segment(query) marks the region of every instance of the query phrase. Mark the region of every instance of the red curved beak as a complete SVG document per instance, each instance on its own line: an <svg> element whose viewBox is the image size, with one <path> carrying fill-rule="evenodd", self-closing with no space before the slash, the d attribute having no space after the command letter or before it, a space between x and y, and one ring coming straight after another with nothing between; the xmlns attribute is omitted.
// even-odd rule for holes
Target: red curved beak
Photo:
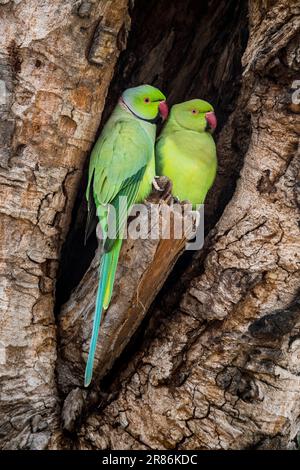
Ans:
<svg viewBox="0 0 300 470"><path fill-rule="evenodd" d="M217 120L216 116L214 112L209 112L205 114L206 119L209 126L213 131L216 129L217 125Z"/></svg>
<svg viewBox="0 0 300 470"><path fill-rule="evenodd" d="M161 116L164 122L167 119L169 111L168 109L168 105L167 105L166 101L161 101L159 105L159 111Z"/></svg>

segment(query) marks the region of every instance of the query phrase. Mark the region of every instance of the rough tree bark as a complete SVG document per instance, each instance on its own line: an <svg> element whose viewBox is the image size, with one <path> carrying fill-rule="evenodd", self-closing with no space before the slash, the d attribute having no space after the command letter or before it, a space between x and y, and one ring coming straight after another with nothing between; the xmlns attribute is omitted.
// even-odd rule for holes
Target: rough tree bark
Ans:
<svg viewBox="0 0 300 470"><path fill-rule="evenodd" d="M7 92L0 129L3 145L1 164L1 370L1 447L6 448L189 449L286 448L295 446L299 423L300 314L297 293L299 285L299 238L297 186L299 167L299 107L291 102L291 86L299 71L299 8L296 1L249 0L248 9L246 1L192 1L162 2L137 0L132 11L125 1L43 2L41 6L25 0L18 2L1 2L2 46L0 68ZM185 255L174 267L161 292L157 293L182 249L182 242L163 248L161 243L128 242L123 248L115 296L103 329L103 351L99 345L94 385L88 392L80 384L87 349L85 341L89 335L95 274L94 239L84 252L81 247L84 215L81 178L85 158L93 142L114 68L115 74L109 90L104 120L123 87L146 81L158 85L169 94L171 103L200 94L215 104L222 127L218 135L219 174L206 206L207 237L203 251ZM139 275L144 289L143 308L131 301L140 294ZM56 291L56 318L52 313L59 260L60 268ZM122 284L130 289L130 304L126 306ZM109 340L113 340L113 351L104 365ZM164 257L157 276L156 260ZM126 47L115 68L118 52ZM155 298L146 318L134 333ZM155 11L151 25L145 20ZM132 28L126 45L131 16ZM154 281L156 291L149 294Z"/></svg>
<svg viewBox="0 0 300 470"><path fill-rule="evenodd" d="M163 200L159 191L153 191L152 197L149 197L147 211L134 221L144 228L144 238L135 239L129 238L123 243L112 300L109 308L103 317L99 339L101 346L96 353L94 372L98 382L109 372L117 358L119 357L144 318L151 304L180 255L184 251L187 241L185 237L193 233L193 218L188 216L182 217L178 207L174 208ZM72 391L76 386L81 387L87 358L95 308L95 300L98 283L100 253L97 249L94 259L85 275L59 313L60 351L58 366L58 379L61 390L65 393ZM69 431L73 431L75 414L71 413L74 418L70 421L69 417L70 413L69 406L78 406L78 392L71 401L72 393L66 401L63 411L64 427ZM174 225L181 228L182 236L174 240L172 236ZM151 238L149 233L155 226L157 230L155 238ZM161 189L166 182L162 176L158 181ZM87 392L81 395L87 405ZM171 202L170 195L166 190L167 199Z"/></svg>
<svg viewBox="0 0 300 470"><path fill-rule="evenodd" d="M53 313L55 281L60 249L68 229L73 204L85 158L93 142L118 53L124 41L129 23L126 1L82 2L60 0L45 2L24 0L20 2L1 2L1 48L0 69L6 92L1 108L2 115L0 136L2 144L1 165L1 344L2 351L1 378L1 424L2 446L6 448L30 447L39 448L47 446L50 436L59 426L59 403L55 377L56 349L56 328Z"/></svg>

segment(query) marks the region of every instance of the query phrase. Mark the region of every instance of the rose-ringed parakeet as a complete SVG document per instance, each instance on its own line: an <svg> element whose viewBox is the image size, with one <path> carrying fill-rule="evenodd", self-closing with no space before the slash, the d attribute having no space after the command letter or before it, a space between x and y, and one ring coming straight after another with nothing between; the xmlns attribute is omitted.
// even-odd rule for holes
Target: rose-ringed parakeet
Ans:
<svg viewBox="0 0 300 470"><path fill-rule="evenodd" d="M156 128L156 122L160 115L165 119L168 113L166 98L157 88L147 85L144 85L125 90L105 126L92 151L90 160L88 182L86 194L89 209L87 227L88 232L92 216L92 207L95 207L101 228L103 240L103 252L101 256L99 271L99 279L92 335L85 374L85 387L91 383L94 359L102 312L103 308L107 309L111 299L115 275L122 242L122 236L129 213L134 203L141 202L149 195L155 174L155 162L154 151ZM112 206L115 210L116 220L114 236L109 233L109 222ZM120 196L126 201L125 205L121 202Z"/></svg>
<svg viewBox="0 0 300 470"><path fill-rule="evenodd" d="M195 210L197 204L203 204L206 196L215 179L217 165L216 146L211 133L216 128L217 122L213 107L207 102L199 99L195 99L172 106L169 117L156 143L156 170L157 174L167 176L172 182L172 194L180 201L190 200Z"/></svg>

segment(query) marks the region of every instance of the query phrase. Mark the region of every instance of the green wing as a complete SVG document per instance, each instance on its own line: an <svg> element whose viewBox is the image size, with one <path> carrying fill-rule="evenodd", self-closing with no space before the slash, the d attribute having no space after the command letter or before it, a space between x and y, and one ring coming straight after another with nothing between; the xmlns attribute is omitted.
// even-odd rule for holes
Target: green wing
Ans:
<svg viewBox="0 0 300 470"><path fill-rule="evenodd" d="M86 196L89 204L89 212L91 207L91 192L93 194L97 209L99 214L109 204L115 207L118 224L117 223L116 238L120 235L127 220L128 212L135 201L147 164L151 157L153 150L153 144L149 136L136 120L125 120L123 119L115 122L104 129L92 152L89 170L89 179ZM104 250L109 251L112 247L115 240L108 238L105 243ZM120 203L120 195L127 198L126 205Z"/></svg>
<svg viewBox="0 0 300 470"><path fill-rule="evenodd" d="M97 293L92 335L85 374L85 386L88 386L92 378L94 358L101 320L102 310L108 308L111 299L115 275L122 242L123 229L129 212L136 199L147 165L153 154L154 143L149 135L135 119L117 119L113 118L109 120L92 152L89 170L89 178L86 196L90 207L93 197L96 205L97 213L104 233L104 252L101 257L98 289ZM115 235L111 238L109 231L111 206L115 208L117 225ZM124 196L126 203L121 204L121 196Z"/></svg>
<svg viewBox="0 0 300 470"><path fill-rule="evenodd" d="M111 206L113 206L115 210L116 229L114 238L107 236L104 245L104 251L110 251L112 248L116 239L122 236L125 225L131 208L135 202L137 196L141 181L145 172L146 166L143 166L135 175L128 180L124 184L115 198L111 202ZM110 212L108 215L108 227L111 220L109 220Z"/></svg>

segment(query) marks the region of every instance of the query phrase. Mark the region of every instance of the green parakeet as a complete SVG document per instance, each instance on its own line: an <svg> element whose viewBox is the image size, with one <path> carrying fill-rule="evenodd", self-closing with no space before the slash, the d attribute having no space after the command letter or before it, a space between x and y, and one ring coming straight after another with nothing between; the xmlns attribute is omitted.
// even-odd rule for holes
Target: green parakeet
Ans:
<svg viewBox="0 0 300 470"><path fill-rule="evenodd" d="M172 194L181 201L187 200L190 201L195 209L196 205L204 203L206 195L213 183L216 175L217 164L216 147L211 132L215 130L217 122L213 107L207 102L199 99L195 99L172 106L169 117L156 143L156 168L157 174L167 176L172 182Z"/></svg>
<svg viewBox="0 0 300 470"><path fill-rule="evenodd" d="M128 215L134 203L143 201L151 191L153 179L155 175L155 164L154 151L156 128L156 122L160 114L163 118L167 118L168 110L165 96L157 89L148 84L125 90L105 126L92 151L90 160L88 182L86 194L89 209L87 225L87 232L92 218L92 207L96 208L97 214L102 231L103 247L99 270L99 279L92 335L85 374L85 387L91 383L94 359L102 312L103 308L107 309L111 299L116 269L122 242L122 238ZM113 206L115 210L116 218L116 229L113 237L109 232L109 225ZM125 205L121 202L120 195L127 199Z"/></svg>

